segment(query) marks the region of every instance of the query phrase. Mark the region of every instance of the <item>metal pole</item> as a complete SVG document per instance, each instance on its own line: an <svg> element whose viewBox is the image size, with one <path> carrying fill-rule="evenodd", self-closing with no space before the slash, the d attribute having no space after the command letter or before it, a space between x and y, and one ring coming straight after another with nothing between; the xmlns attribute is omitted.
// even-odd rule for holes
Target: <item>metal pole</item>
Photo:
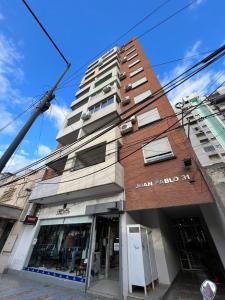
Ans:
<svg viewBox="0 0 225 300"><path fill-rule="evenodd" d="M70 64L68 64L60 76L56 81L52 87L42 98L42 99L36 107L32 114L25 124L21 129L13 141L7 149L0 159L0 173L1 173L7 163L28 131L38 116L42 113L49 109L51 100L55 97L53 94L58 85L63 78L70 67Z"/></svg>

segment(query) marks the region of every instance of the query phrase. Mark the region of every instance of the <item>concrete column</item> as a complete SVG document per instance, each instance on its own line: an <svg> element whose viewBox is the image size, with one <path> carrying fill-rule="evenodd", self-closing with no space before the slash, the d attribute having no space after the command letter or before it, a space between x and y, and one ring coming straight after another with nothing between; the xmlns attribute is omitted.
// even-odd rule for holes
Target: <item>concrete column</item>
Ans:
<svg viewBox="0 0 225 300"><path fill-rule="evenodd" d="M206 223L209 231L217 249L219 255L222 263L225 269L225 219L223 215L223 213L220 209L215 203L212 204L209 204L201 205L200 208Z"/></svg>

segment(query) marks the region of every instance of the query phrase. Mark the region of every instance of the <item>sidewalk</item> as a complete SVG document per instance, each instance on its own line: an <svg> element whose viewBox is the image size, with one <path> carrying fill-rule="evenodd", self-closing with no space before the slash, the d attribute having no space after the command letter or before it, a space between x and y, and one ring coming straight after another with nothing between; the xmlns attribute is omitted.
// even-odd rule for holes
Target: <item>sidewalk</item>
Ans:
<svg viewBox="0 0 225 300"><path fill-rule="evenodd" d="M17 276L5 274L0 276L0 300L46 300L44 299L51 300L91 300L95 299L95 298L73 289L57 286L53 284L49 283L44 283L37 281L27 279L23 279Z"/></svg>

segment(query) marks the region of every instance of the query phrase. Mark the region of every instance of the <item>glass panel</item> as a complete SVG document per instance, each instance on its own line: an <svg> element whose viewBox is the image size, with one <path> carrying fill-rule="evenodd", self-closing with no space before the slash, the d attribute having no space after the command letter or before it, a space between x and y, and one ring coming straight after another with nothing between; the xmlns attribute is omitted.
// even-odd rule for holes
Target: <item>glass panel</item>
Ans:
<svg viewBox="0 0 225 300"><path fill-rule="evenodd" d="M34 268L44 272L46 270L53 271L55 275L59 271L62 275L65 274L72 273L71 275L81 276L83 278L86 274L86 269L88 254L90 235L90 230L91 224L70 224L68 225L62 224L60 225L53 225L51 226L47 225L41 226L37 239L37 241L33 249L31 257L29 262L28 267Z"/></svg>

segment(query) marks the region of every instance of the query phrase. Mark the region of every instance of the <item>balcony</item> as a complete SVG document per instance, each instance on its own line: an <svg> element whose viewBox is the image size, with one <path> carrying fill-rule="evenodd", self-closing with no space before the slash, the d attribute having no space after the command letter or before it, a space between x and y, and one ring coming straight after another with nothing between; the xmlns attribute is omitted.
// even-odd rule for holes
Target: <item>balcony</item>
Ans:
<svg viewBox="0 0 225 300"><path fill-rule="evenodd" d="M111 87L111 91L106 94L101 90L100 92L93 96L92 95L89 101L88 106L89 107L90 107L94 105L107 97L109 97L115 94L117 95L120 100L121 100L121 95L119 90L117 86L115 86L115 85Z"/></svg>
<svg viewBox="0 0 225 300"><path fill-rule="evenodd" d="M77 200L81 200L94 199L97 197L111 196L118 193L123 191L124 187L123 177L123 166L119 163L114 164L103 170L102 169L110 162L105 162L100 164L76 171L64 174L64 175L55 177L51 179L43 181L37 184L33 190L29 199L29 202L33 202L41 204L62 203ZM81 178L79 177L85 176L85 178ZM91 174L96 171L96 173Z"/></svg>
<svg viewBox="0 0 225 300"><path fill-rule="evenodd" d="M74 123L69 126L66 126L60 130L56 138L56 140L60 143L64 145L70 144L76 141L78 137L79 131L82 126L82 122L81 120L79 121Z"/></svg>
<svg viewBox="0 0 225 300"><path fill-rule="evenodd" d="M58 176L47 180L42 181L36 184L29 198L29 202L33 202L42 203L39 201L42 201L44 199L53 197L54 200L54 196L58 193L59 183L61 179L62 176Z"/></svg>
<svg viewBox="0 0 225 300"><path fill-rule="evenodd" d="M89 134L98 129L106 126L109 126L109 122L111 122L111 124L115 124L116 122L120 120L120 115L121 111L119 106L117 102L115 100L115 102L98 111L93 113L89 119L83 123L83 128L82 128L85 134Z"/></svg>
<svg viewBox="0 0 225 300"><path fill-rule="evenodd" d="M114 139L119 139L121 136L119 128L117 127L104 134L97 137L85 146L81 147L84 142L95 136L89 136L82 141L78 142L71 153L66 157L68 150L62 148L61 152L56 152L46 164L62 175L61 175L37 184L34 189L29 200L32 202L43 204L56 203L66 203L70 201L79 200L95 199L98 197L111 196L120 193L124 188L124 173L122 165L117 162L118 146L118 142Z"/></svg>

